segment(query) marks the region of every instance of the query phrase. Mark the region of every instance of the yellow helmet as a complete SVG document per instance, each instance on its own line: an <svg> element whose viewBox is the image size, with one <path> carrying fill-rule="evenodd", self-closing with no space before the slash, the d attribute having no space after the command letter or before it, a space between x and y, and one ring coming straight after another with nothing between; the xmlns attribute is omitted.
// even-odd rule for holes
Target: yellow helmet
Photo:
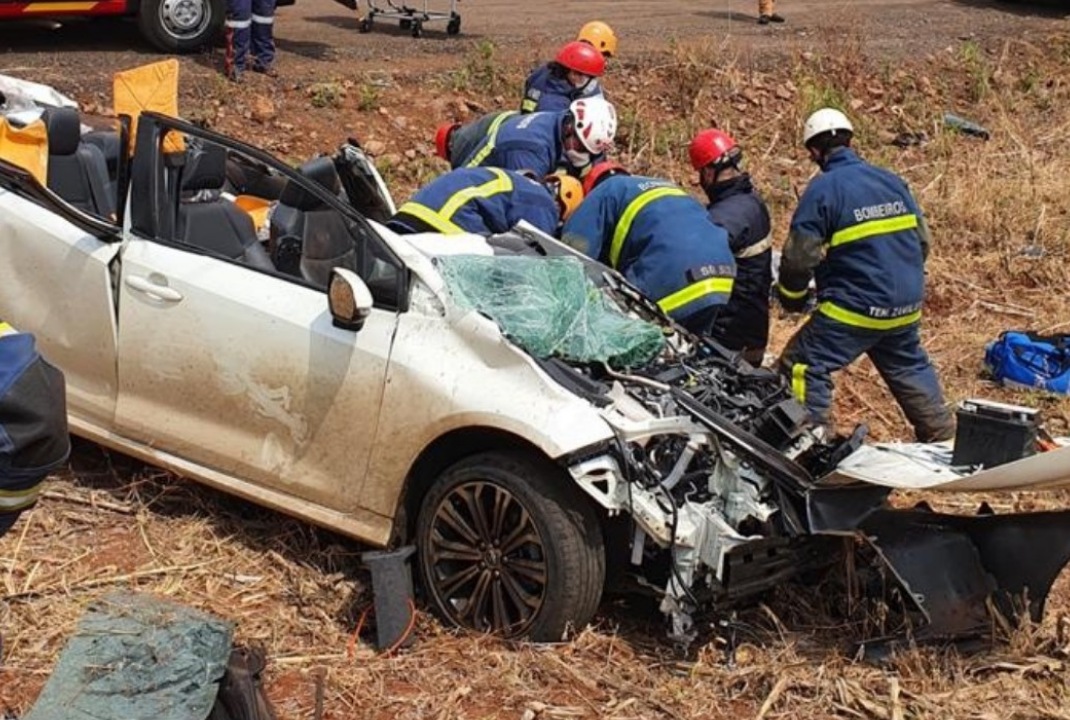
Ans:
<svg viewBox="0 0 1070 720"><path fill-rule="evenodd" d="M618 40L612 28L606 23L599 21L593 21L584 25L579 32L577 40L588 43L597 49L606 57L616 56Z"/></svg>
<svg viewBox="0 0 1070 720"><path fill-rule="evenodd" d="M550 174L544 179L544 183L551 189L557 201L562 222L567 220L578 207L583 200L584 194L581 182L574 177L564 174Z"/></svg>

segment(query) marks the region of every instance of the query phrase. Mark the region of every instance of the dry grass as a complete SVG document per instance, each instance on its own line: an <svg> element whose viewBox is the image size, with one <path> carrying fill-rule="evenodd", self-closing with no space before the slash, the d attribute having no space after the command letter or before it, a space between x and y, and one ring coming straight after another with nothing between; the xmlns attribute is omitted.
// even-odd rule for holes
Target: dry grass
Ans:
<svg viewBox="0 0 1070 720"><path fill-rule="evenodd" d="M0 704L22 713L30 706L86 603L119 585L159 593L236 620L240 640L265 643L273 660L269 686L283 718L312 717L317 675L324 673L329 718L737 718L1062 718L1070 716L1065 613L1070 609L1070 586L1060 578L1043 625L1018 631L994 651L969 656L930 647L903 651L883 667L857 662L843 648L852 630L833 621L835 598L788 592L740 618L746 630L730 664L721 638L712 637L685 656L662 644L654 614L608 603L596 624L565 645L529 645L454 634L420 613L413 646L392 657L377 656L364 642L349 656L350 634L369 599L353 543L145 468L82 446L74 471L52 481L46 499L0 543L0 628L5 642L0 678ZM1070 125L1070 38L1056 37L1031 43L1011 39L990 47L973 43L893 71L865 58L862 44L848 37L835 39L836 52L798 58L775 69L719 46L683 45L614 72L609 91L622 109L623 158L636 170L689 180L685 145L692 131L713 121L737 134L746 146L751 169L774 209L778 237L783 237L796 197L812 171L794 142L803 117L819 102L842 101L859 121L862 154L897 169L911 182L935 230L925 335L951 401L981 394L1043 407L1053 431L1065 434L1070 424L1070 402L995 389L978 376L984 342L1008 327L1070 330L1068 293ZM837 411L842 425L866 419L877 438L906 437L905 423L869 363L862 362L840 378ZM356 98L340 99L361 121L362 137L389 139L387 151L399 153L419 142L422 175L433 125L459 106L457 97L442 97L426 112L411 111L405 132L383 126L379 113L359 111ZM940 117L945 109L976 119L994 132L987 144L943 129ZM517 87L521 66L488 66L482 47L467 74L493 71L496 87ZM1000 510L1064 506L1065 495L1004 497ZM404 109L409 80L399 76L378 102ZM218 128L250 137L239 112L210 114ZM889 137L904 131L927 133L929 143L905 150L888 145ZM331 113L299 104L297 110L329 129ZM286 147L291 154L327 149L337 140L325 130L316 147ZM774 348L793 330L789 319L776 320ZM968 512L974 499L947 497L943 504ZM418 178L398 169L399 196ZM456 84L462 100L489 101ZM1039 260L1021 254L1026 245L1044 249Z"/></svg>
<svg viewBox="0 0 1070 720"><path fill-rule="evenodd" d="M24 712L38 692L87 603L118 586L157 593L237 621L239 640L264 644L273 658L268 689L283 718L312 717L318 676L324 677L327 718L546 718L866 717L895 718L997 717L986 709L998 699L1006 717L1065 717L1070 694L1067 684L1067 587L1061 587L1045 624L1020 631L996 651L964 657L950 650L923 648L901 653L883 667L855 661L848 651L850 628L829 622L831 598L809 593L784 593L738 618L735 652L727 654L724 639L711 637L685 655L664 644L649 609L609 603L597 623L567 644L536 645L454 634L420 612L413 646L393 656L380 656L368 645L370 634L348 651L357 616L370 603L364 574L356 570L358 547L340 538L193 485L85 444L77 445L73 471L50 483L49 496L0 545L0 579L5 597L0 607L6 662L0 669L0 706Z"/></svg>

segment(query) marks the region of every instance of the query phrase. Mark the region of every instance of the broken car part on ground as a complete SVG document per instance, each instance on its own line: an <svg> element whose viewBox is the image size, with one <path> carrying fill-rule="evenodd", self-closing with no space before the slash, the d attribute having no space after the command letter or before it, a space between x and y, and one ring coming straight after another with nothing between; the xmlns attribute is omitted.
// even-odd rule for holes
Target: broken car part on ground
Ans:
<svg viewBox="0 0 1070 720"><path fill-rule="evenodd" d="M356 143L295 168L247 144L163 115L143 113L134 144L120 128L113 147L135 147L130 158L82 179L110 174L79 207L59 194L66 188L6 162L0 166L0 262L15 280L0 285L0 316L36 335L44 352L66 373L72 432L236 495L381 547L415 542L417 571L429 603L452 624L552 641L592 619L609 576L625 575L659 596L673 637L685 642L696 633L695 620L830 565L857 548L873 573L899 587L903 608L925 622L928 637L971 636L988 628L988 601L1007 615L1039 615L1051 583L1070 555L1070 513L963 516L891 508L886 501L895 487L954 489L1047 488L1070 482L1066 449L978 473L949 467L946 448L864 445L862 429L849 438L829 438L810 424L780 377L683 333L615 274L526 227L502 237L396 236L381 224L395 209L381 178ZM458 254L477 255L486 272L569 277L557 299L589 325L554 326L554 350L538 349L482 296L458 301L449 268ZM579 334L628 325L642 344L599 357ZM270 203L274 210L255 221L236 202L243 194ZM577 286L577 263L590 280ZM577 287L589 302L575 303Z"/></svg>

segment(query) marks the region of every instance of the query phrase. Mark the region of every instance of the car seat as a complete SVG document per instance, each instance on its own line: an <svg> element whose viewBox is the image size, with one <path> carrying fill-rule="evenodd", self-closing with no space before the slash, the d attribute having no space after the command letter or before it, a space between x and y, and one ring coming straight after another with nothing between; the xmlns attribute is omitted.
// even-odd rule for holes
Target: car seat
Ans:
<svg viewBox="0 0 1070 720"><path fill-rule="evenodd" d="M357 252L353 237L342 213L311 193L298 183L290 181L284 188L271 220L270 233L275 262L280 271L296 275L320 287L327 288L331 269L338 266L356 270ZM302 176L323 186L333 196L341 191L341 182L332 159L328 157L319 157L305 163L297 170Z"/></svg>
<svg viewBox="0 0 1070 720"><path fill-rule="evenodd" d="M220 192L225 184L226 150L222 146L207 143L189 149L181 180L181 197L177 215L176 232L177 239L185 244L205 249L233 260L239 260L259 269L274 270L269 255L259 242L252 218L233 203L222 197Z"/></svg>
<svg viewBox="0 0 1070 720"><path fill-rule="evenodd" d="M83 211L105 218L114 217L115 209L114 191L109 179L107 162L99 147L82 141L80 118L77 109L65 108L49 108L44 115L48 139L48 162L47 185L55 193L72 205Z"/></svg>
<svg viewBox="0 0 1070 720"><path fill-rule="evenodd" d="M82 135L82 142L98 147L105 158L112 198L117 198L117 182L121 151L121 142L119 132L112 130L93 130Z"/></svg>

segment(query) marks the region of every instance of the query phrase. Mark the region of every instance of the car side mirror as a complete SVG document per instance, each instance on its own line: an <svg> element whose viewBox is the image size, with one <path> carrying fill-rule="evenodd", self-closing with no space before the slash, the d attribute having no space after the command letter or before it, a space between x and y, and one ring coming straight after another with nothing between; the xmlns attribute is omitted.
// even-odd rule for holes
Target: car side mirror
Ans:
<svg viewBox="0 0 1070 720"><path fill-rule="evenodd" d="M359 331L372 310L373 300L370 290L362 279L355 273L349 270L335 267L331 271L328 293L329 306L334 326L353 331Z"/></svg>

